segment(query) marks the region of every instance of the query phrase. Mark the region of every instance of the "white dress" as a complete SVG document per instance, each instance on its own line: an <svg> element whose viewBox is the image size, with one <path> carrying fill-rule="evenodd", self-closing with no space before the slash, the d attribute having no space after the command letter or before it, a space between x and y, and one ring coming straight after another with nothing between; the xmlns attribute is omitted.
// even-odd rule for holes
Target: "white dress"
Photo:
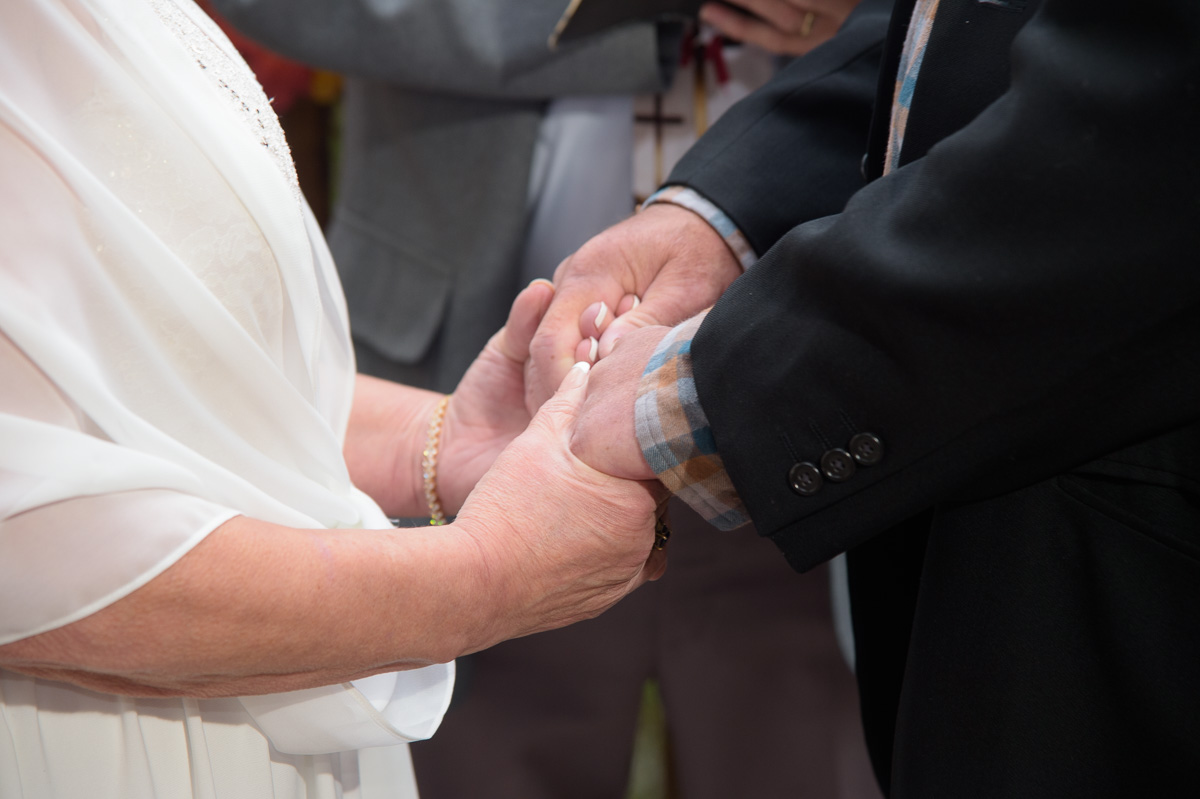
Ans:
<svg viewBox="0 0 1200 799"><path fill-rule="evenodd" d="M232 46L189 0L1 0L0 5L0 644L68 624L118 600L160 574L220 524L238 514L296 527L383 528L388 522L377 506L351 484L341 453L353 389L354 366L340 286L319 230L298 190L288 151L266 99ZM0 670L0 798L283 797L415 797L406 742L429 736L440 722L452 685L453 665L445 664L306 692L219 700L121 698Z"/></svg>

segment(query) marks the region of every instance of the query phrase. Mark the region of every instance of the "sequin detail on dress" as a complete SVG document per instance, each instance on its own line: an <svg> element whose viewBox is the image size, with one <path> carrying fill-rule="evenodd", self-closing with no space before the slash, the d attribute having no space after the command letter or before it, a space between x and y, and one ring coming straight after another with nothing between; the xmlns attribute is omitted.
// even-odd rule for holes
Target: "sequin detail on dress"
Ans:
<svg viewBox="0 0 1200 799"><path fill-rule="evenodd" d="M249 67L228 38L213 21L201 13L189 15L172 0L150 0L150 5L166 26L188 50L209 79L228 100L247 128L267 151L288 180L298 201L302 197L292 157L282 128L268 98Z"/></svg>

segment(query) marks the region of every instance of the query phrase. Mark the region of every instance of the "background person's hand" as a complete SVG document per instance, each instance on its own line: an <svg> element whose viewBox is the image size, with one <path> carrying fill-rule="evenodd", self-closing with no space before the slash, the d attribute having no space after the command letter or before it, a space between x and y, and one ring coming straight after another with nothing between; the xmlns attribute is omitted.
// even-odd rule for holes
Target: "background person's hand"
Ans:
<svg viewBox="0 0 1200 799"><path fill-rule="evenodd" d="M803 55L833 36L849 14L857 5L859 0L725 0L730 4L742 7L747 13L716 3L708 3L701 7L700 18L728 38L757 46L772 53L791 56Z"/></svg>
<svg viewBox="0 0 1200 799"><path fill-rule="evenodd" d="M530 346L531 360L526 371L527 406L537 408L552 392L574 361L586 358L591 345L580 331L580 320L587 307L603 302L609 313L632 306L632 296L640 297L640 303L615 318L598 339L595 353L602 358L608 355L616 341L630 331L648 325L673 325L712 305L729 284L742 273L740 264L718 233L703 219L682 207L666 204L654 204L592 239L556 269L554 298Z"/></svg>
<svg viewBox="0 0 1200 799"><path fill-rule="evenodd" d="M571 453L569 445L588 386L587 364L569 371L558 392L543 406L526 431L506 449L463 506L454 524L456 534L472 536L495 587L489 589L493 607L478 616L488 627L479 631L468 648L472 651L509 638L554 628L596 616L647 580L659 577L665 568L665 552L653 549L656 514L665 493L658 483L620 480L591 468Z"/></svg>

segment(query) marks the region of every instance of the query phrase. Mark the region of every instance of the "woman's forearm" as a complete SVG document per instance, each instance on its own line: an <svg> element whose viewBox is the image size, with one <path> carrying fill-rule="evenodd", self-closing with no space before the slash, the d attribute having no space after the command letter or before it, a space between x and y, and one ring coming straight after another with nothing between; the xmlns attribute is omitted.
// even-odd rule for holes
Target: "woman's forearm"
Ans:
<svg viewBox="0 0 1200 799"><path fill-rule="evenodd" d="M421 473L421 456L431 417L441 394L359 374L356 379L355 395L343 450L352 482L375 500L390 517L420 516L427 512Z"/></svg>
<svg viewBox="0 0 1200 799"><path fill-rule="evenodd" d="M487 583L491 575L471 537L452 527L381 531L295 530L237 516L223 525L163 574L111 606L70 625L0 647L0 666L32 675L62 680L105 692L138 695L220 696L278 692L341 682L373 674L443 662L493 642L496 635L486 608L495 607L503 588Z"/></svg>
<svg viewBox="0 0 1200 799"><path fill-rule="evenodd" d="M586 372L575 368L540 417L504 451L468 498L453 525L387 530L299 530L238 516L223 524L168 569L131 594L76 622L0 647L0 667L114 693L145 695L223 696L281 692L347 681L376 673L443 662L511 638L565 625L596 615L664 568L662 553L650 553L660 491L650 485L619 480L592 469L570 453L569 440L586 388Z"/></svg>

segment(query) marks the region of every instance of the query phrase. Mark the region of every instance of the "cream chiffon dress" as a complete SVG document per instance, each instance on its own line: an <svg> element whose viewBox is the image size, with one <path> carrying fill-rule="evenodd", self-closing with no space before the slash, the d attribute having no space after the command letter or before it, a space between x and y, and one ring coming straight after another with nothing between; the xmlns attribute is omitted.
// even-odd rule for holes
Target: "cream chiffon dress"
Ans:
<svg viewBox="0 0 1200 799"><path fill-rule="evenodd" d="M287 148L266 97L229 42L190 0L0 0L0 644L73 622L123 597L161 573L220 524L238 514L301 528L383 528L388 521L374 503L351 485L341 453L353 389L354 365L340 285L319 231L299 191ZM303 692L219 700L121 698L0 670L0 798L139 799L143 797L413 797L416 793L405 742L430 736L444 713L453 678L452 663Z"/></svg>

